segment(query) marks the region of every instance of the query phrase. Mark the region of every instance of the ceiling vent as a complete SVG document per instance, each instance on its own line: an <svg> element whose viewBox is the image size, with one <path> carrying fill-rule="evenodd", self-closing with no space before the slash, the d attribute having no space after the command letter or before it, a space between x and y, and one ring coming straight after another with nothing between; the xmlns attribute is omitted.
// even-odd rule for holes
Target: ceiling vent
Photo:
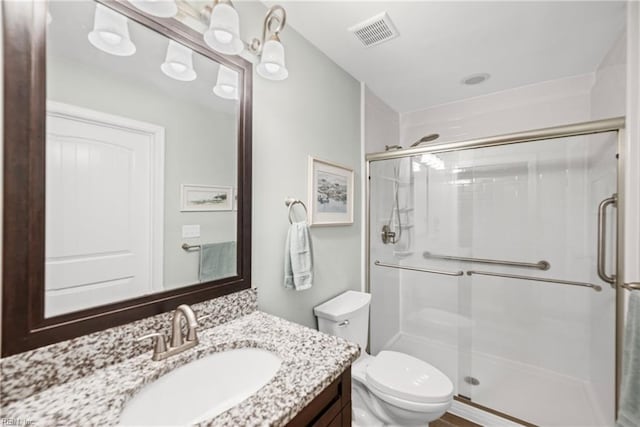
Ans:
<svg viewBox="0 0 640 427"><path fill-rule="evenodd" d="M386 12L383 12L349 28L348 31L352 32L363 45L363 46L368 47L374 46L392 39L398 36L398 33L392 21Z"/></svg>

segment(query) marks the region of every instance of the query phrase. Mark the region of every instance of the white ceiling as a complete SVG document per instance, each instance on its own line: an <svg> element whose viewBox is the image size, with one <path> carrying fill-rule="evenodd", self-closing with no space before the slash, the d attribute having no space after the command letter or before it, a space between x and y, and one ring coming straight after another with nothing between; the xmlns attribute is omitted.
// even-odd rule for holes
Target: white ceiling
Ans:
<svg viewBox="0 0 640 427"><path fill-rule="evenodd" d="M547 80L593 72L624 29L625 2L610 1L564 2L535 2L513 1L508 2L408 1L323 1L281 0L264 2L269 5L277 3L284 5L288 15L287 24L295 29L357 79L365 82L369 88L398 112L405 112ZM387 11L401 36L390 41L370 48L363 48L347 28L383 11ZM460 81L469 74L488 72L492 77L482 85L463 86ZM281 37L286 47L286 28Z"/></svg>

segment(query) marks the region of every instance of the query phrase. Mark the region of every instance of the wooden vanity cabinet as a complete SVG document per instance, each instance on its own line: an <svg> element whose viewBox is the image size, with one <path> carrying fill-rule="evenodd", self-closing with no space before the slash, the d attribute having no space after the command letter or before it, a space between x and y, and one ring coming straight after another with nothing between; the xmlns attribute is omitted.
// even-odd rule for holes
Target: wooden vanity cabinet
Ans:
<svg viewBox="0 0 640 427"><path fill-rule="evenodd" d="M328 386L313 400L294 417L286 426L290 427L312 426L317 427L351 427L351 367L348 367L339 377Z"/></svg>

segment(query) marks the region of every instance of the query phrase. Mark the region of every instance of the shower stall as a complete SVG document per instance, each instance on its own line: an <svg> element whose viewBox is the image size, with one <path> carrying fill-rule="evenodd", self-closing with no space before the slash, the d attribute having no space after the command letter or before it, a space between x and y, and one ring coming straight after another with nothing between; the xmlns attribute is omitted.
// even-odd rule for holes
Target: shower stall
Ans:
<svg viewBox="0 0 640 427"><path fill-rule="evenodd" d="M469 405L533 424L549 426L602 426L614 424L618 370L617 336L622 292L616 281L621 271L623 182L620 176L623 119L611 119L462 142L438 143L368 155L368 287L372 296L370 349L373 355L384 349L404 352L427 362L444 372L455 383L456 406Z"/></svg>

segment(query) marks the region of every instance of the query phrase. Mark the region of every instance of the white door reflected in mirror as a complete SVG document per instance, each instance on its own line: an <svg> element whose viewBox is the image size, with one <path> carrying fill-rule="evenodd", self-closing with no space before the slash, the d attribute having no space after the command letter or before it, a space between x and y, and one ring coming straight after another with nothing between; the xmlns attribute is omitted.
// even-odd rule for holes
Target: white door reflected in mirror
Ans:
<svg viewBox="0 0 640 427"><path fill-rule="evenodd" d="M238 185L238 158L239 74L232 70L233 96L223 98L213 93L221 64L92 0L80 0L73 2L49 2L51 21L47 28L46 219L45 318L237 275L237 212L231 203ZM102 38L96 49L96 32L114 30L135 48L124 51L105 48ZM185 185L218 191L212 197L194 200L193 209L184 209L181 197Z"/></svg>

